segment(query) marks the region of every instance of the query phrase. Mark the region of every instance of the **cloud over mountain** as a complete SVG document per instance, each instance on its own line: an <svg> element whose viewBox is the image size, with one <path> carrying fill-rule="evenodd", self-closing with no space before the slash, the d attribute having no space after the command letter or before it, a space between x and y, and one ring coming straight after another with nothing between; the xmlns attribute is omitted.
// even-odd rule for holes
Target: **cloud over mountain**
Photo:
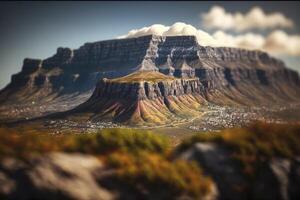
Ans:
<svg viewBox="0 0 300 200"><path fill-rule="evenodd" d="M129 38L142 36L154 34L154 35L169 36L191 35L193 35L197 37L198 41L201 45L208 46L215 46L218 44L214 44L217 42L211 35L206 32L199 29L197 29L193 26L192 25L180 22L176 22L178 23L175 23L171 26L165 26L161 24L155 24L148 27L144 27L139 29L135 29L130 31L125 35L118 37L119 38Z"/></svg>
<svg viewBox="0 0 300 200"><path fill-rule="evenodd" d="M299 56L300 54L300 35L289 35L285 32L281 30L276 30L269 34L265 41L264 46L264 47L267 51L269 50L275 53L279 54L283 54L295 56Z"/></svg>
<svg viewBox="0 0 300 200"><path fill-rule="evenodd" d="M290 28L294 26L294 22L290 19L283 15L282 13L278 12L267 14L259 7L253 7L248 13L244 14L239 12L233 13L226 12L225 8L218 6L213 6L208 12L201 15L203 23L206 28L214 28L226 30L244 31L254 29L259 29L264 30L262 29L279 28Z"/></svg>
<svg viewBox="0 0 300 200"><path fill-rule="evenodd" d="M211 46L218 47L222 46L229 47L234 47L250 49L257 49L266 51L272 54L300 56L300 35L289 35L285 32L281 30L275 30L266 36L250 32L238 35L229 34L221 30L214 32L216 33L211 34L199 29L197 29L192 25L180 22L176 22L171 26L165 26L161 24L155 24L151 26L138 29L131 30L125 35L118 37L119 38L129 38L136 37L153 34L157 35L166 36L192 35L196 36L199 44L205 46Z"/></svg>

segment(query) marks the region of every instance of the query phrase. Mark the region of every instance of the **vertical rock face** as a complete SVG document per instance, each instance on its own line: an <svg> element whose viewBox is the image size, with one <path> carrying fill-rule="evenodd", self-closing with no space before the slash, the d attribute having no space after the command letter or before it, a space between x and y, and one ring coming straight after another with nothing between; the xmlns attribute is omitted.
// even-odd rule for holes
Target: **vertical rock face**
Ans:
<svg viewBox="0 0 300 200"><path fill-rule="evenodd" d="M158 71L164 74L177 77L190 78L197 77L202 85L211 92L210 100L218 102L219 97L216 93L222 94L229 92L226 96L238 97L240 102L246 102L253 97L264 95L265 90L268 94L267 100L275 98L294 101L299 99L300 81L298 73L285 67L283 62L270 56L266 53L259 51L251 51L234 48L217 48L200 46L194 36L174 36L170 37L150 35L136 38L122 39L103 41L85 44L78 49L72 50L68 48L58 48L56 54L44 60L25 59L20 73L12 76L11 83L0 92L0 103L20 103L37 100L42 102L45 97L53 98L91 93L99 79L121 77L136 71Z"/></svg>
<svg viewBox="0 0 300 200"><path fill-rule="evenodd" d="M103 98L107 97L114 98L121 98L133 100L143 100L147 99L152 100L158 98L164 98L170 96L178 96L188 94L199 94L203 95L205 89L197 77L193 79L180 79L170 80L155 82L150 82L146 81L127 83L129 82L122 83L116 82L112 82L106 79L103 79L99 81L93 94L91 98Z"/></svg>
<svg viewBox="0 0 300 200"><path fill-rule="evenodd" d="M86 112L87 116L91 116L89 120L95 121L107 119L107 120L117 122L133 125L160 125L185 119L188 117L196 117L199 113L198 108L204 103L206 102L204 98L205 94L205 89L198 78L182 79L175 78L170 76L166 76L158 72L146 71L140 71L118 79L103 79L99 81L93 94L89 100L76 108L66 113L70 117L78 115L84 116Z"/></svg>

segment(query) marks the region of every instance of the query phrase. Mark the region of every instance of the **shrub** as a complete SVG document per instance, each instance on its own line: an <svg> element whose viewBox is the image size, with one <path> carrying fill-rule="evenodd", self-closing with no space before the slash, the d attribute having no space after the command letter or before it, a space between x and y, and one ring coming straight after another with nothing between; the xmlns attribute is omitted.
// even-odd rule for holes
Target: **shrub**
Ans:
<svg viewBox="0 0 300 200"><path fill-rule="evenodd" d="M76 141L76 150L87 153L107 153L120 150L123 151L127 151L133 153L139 152L139 151L143 150L151 152L165 153L169 147L168 139L164 137L156 135L148 131L144 131L132 129L105 129L97 133L79 136Z"/></svg>
<svg viewBox="0 0 300 200"><path fill-rule="evenodd" d="M7 156L12 156L20 158L24 158L30 154L46 153L52 151L59 151L63 149L71 143L73 139L62 136L53 136L46 134L23 133L18 130L5 128L0 128L0 157Z"/></svg>
<svg viewBox="0 0 300 200"><path fill-rule="evenodd" d="M124 182L135 191L140 192L141 188L147 192L143 192L151 196L160 195L156 198L173 199L179 195L185 195L199 199L200 199L206 195L211 191L212 182L210 178L204 176L201 170L196 163L179 160L171 162L164 157L158 154L155 154L144 151L134 155L126 153L114 153L109 156L107 161L110 166L117 169L117 177L119 181Z"/></svg>
<svg viewBox="0 0 300 200"><path fill-rule="evenodd" d="M239 128L227 129L217 133L212 133L198 134L182 142L182 144L178 146L178 151L182 151L197 142L212 142L217 143L231 150L233 158L241 164L244 171L252 176L259 164L268 160L275 156L279 157L292 158L300 154L300 125L294 124L273 124L257 123L245 128Z"/></svg>
<svg viewBox="0 0 300 200"><path fill-rule="evenodd" d="M79 152L93 154L103 154L115 151L127 151L133 153L143 150L151 152L164 153L168 150L168 141L165 137L159 136L147 131L124 129L107 129L94 133L79 135L68 134L55 136L47 134L43 134L23 133L16 129L0 128L0 157L5 155L10 156L23 157L33 153L43 153L52 151L56 151Z"/></svg>
<svg viewBox="0 0 300 200"><path fill-rule="evenodd" d="M70 134L55 136L47 134L39 134L27 133L23 134L16 129L0 128L0 156L10 156L25 159L32 154L40 154L55 151L80 152L89 154L100 155L102 160L106 162L107 166L115 170L113 177L122 183L122 187L128 186L138 194L148 191L147 195L155 196L156 195L165 199L174 199L180 195L187 195L199 199L210 192L212 182L210 178L204 176L200 168L194 163L180 160L172 162L168 159L169 144L167 139L161 136L156 135L150 132L130 129L107 129L95 133L79 135L74 135Z"/></svg>

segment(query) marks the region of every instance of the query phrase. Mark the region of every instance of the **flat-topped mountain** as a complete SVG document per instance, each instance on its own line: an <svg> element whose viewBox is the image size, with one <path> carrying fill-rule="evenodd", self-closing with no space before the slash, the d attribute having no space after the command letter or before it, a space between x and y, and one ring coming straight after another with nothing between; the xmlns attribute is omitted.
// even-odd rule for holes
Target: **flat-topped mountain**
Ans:
<svg viewBox="0 0 300 200"><path fill-rule="evenodd" d="M138 71L121 78L111 79L103 79L99 81L90 99L72 110L59 115L72 120L78 118L95 122L100 121L111 121L119 123L123 123L129 125L160 125L168 123L185 120L190 117L195 117L200 114L198 110L201 105L205 102L205 91L204 86L200 83L199 78L176 78L153 71Z"/></svg>
<svg viewBox="0 0 300 200"><path fill-rule="evenodd" d="M9 105L16 104L21 105L33 102L37 105L49 104L54 105L46 113L70 109L87 100L95 88L98 81L103 78L118 78L140 70L145 71L158 71L163 74L181 78L198 78L200 82L208 92L206 97L208 101L220 104L233 104L254 105L274 103L278 104L299 101L300 91L300 81L298 73L287 68L282 61L270 56L265 52L223 47L218 48L212 47L205 47L198 44L195 36L162 36L150 35L136 38L120 39L88 43L74 50L67 48L58 48L55 55L43 60L25 58L21 72L13 75L11 81L0 93L0 105ZM42 110L39 112L30 115L44 115L46 111Z"/></svg>
<svg viewBox="0 0 300 200"><path fill-rule="evenodd" d="M152 83L163 81L169 81L176 80L176 78L172 76L165 75L161 73L157 73L156 71L137 71L133 73L126 76L121 77L113 79L104 79L105 82L118 83L130 83L145 82L143 81L150 82L154 82Z"/></svg>

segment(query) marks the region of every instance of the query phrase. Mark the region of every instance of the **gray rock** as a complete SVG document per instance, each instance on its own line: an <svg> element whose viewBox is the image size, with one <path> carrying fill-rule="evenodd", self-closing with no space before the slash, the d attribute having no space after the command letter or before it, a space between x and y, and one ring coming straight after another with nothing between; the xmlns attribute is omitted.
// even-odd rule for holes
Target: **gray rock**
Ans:
<svg viewBox="0 0 300 200"><path fill-rule="evenodd" d="M197 143L187 150L178 155L178 158L188 160L194 160L198 162L204 169L207 174L212 177L216 184L219 191L219 199L246 199L247 194L243 193L238 193L236 187L241 186L245 184L245 179L240 174L236 165L229 157L229 152L225 149L216 145L216 144Z"/></svg>
<svg viewBox="0 0 300 200"><path fill-rule="evenodd" d="M86 43L78 49L74 50L67 48L58 48L56 54L44 60L25 59L23 65L22 72L13 76L11 84L5 89L7 90L13 85L18 85L18 87L23 87L22 83L29 83L33 77L29 75L28 79L24 80L24 75L30 73L36 73L47 77L50 81L54 91L63 87L63 90L71 92L77 92L81 90L87 91L95 87L96 82L103 77L111 78L123 76L137 70L151 70L158 71L180 77L191 77L198 76L202 82L207 81L209 89L230 85L246 80L263 84L267 84L276 77L277 82L280 79L288 81L292 84L300 85L299 75L294 71L287 69L283 62L270 56L266 53L259 51L250 51L242 49L221 47L219 48L200 46L194 36L176 36L170 37L150 35L136 38L103 41L92 43ZM64 73L52 76L52 71L57 68L61 69ZM74 81L74 74L80 74L79 78Z"/></svg>
<svg viewBox="0 0 300 200"><path fill-rule="evenodd" d="M299 101L300 95L300 78L297 72L287 68L283 62L260 51L251 51L242 49L221 47L217 48L200 46L194 36L162 36L151 35L135 38L110 40L91 43L87 43L75 50L67 48L58 48L56 54L44 60L24 59L22 71L12 76L11 81L0 93L0 104L23 104L35 100L42 103L48 102L52 100L57 101L58 97L62 99L72 96L79 96L87 93L91 95L98 81L103 78L114 78L124 76L138 70L144 70L159 71L165 74L178 77L191 78L197 77L204 87L209 92L210 102L219 104L219 96L214 97L215 93L225 94L226 98L237 99L236 102L244 104L260 104L279 103L284 104L288 101ZM58 104L70 104L62 101ZM54 107L52 111L60 111Z"/></svg>
<svg viewBox="0 0 300 200"><path fill-rule="evenodd" d="M103 79L99 81L93 94L90 100L94 100L98 98L108 98L115 99L120 98L136 100L148 99L152 100L161 97L165 97L173 95L174 96L178 96L188 94L198 94L203 95L205 89L197 77L192 79L183 79L171 80L155 82L142 81L138 83L136 82L131 83L127 83L111 82L106 79Z"/></svg>
<svg viewBox="0 0 300 200"><path fill-rule="evenodd" d="M279 199L286 200L290 199L289 196L288 192L289 180L289 175L290 171L291 161L287 159L274 158L268 163L267 163L261 168L256 176L257 177L253 184L253 198L258 199Z"/></svg>
<svg viewBox="0 0 300 200"><path fill-rule="evenodd" d="M0 195L6 199L81 199L89 200L96 199L115 199L114 195L107 190L101 187L97 182L95 173L103 170L103 164L96 158L91 156L78 154L53 153L48 155L32 157L29 161L25 162L11 158L2 159L0 166Z"/></svg>
<svg viewBox="0 0 300 200"><path fill-rule="evenodd" d="M272 200L279 199L277 200L299 199L300 195L300 189L299 185L300 181L300 159L298 158L293 159L279 158L274 158L262 164L257 173L253 181L249 182L242 173L235 162L230 157L230 152L222 146L210 143L197 143L188 149L182 152L177 154L177 158L189 160L194 160L198 162L200 166L204 169L205 173L212 177L216 183L219 191L219 199L259 199ZM248 186L248 189L244 190L239 190L238 187Z"/></svg>

